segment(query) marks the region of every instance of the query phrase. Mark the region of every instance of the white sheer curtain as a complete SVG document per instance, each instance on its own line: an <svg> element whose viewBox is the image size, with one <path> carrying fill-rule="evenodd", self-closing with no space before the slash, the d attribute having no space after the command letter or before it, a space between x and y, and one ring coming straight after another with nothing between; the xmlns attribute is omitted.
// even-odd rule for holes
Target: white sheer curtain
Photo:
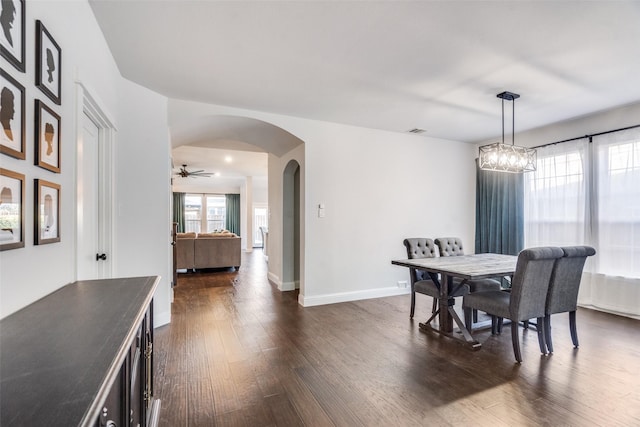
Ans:
<svg viewBox="0 0 640 427"><path fill-rule="evenodd" d="M525 247L553 245L558 246L584 244L588 240L585 213L587 194L585 171L588 167L588 139L553 145L537 149L537 172L525 173Z"/></svg>
<svg viewBox="0 0 640 427"><path fill-rule="evenodd" d="M598 201L597 220L599 233L598 245L602 253L597 259L597 271L604 274L636 278L640 279L640 130L633 129L600 136L593 138L594 150L597 156L597 197Z"/></svg>
<svg viewBox="0 0 640 427"><path fill-rule="evenodd" d="M593 137L591 144L587 138L572 142L562 143L538 149L537 172L525 174L525 246L564 245L588 244L596 248L598 254L587 261L579 298L580 305L640 318L640 128Z"/></svg>

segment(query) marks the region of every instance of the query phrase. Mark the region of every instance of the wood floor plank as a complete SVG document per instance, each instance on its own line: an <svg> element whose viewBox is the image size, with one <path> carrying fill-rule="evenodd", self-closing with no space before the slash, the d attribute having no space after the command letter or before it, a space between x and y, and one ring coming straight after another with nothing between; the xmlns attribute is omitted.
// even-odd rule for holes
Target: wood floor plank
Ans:
<svg viewBox="0 0 640 427"><path fill-rule="evenodd" d="M270 409L272 415L275 420L276 425L281 426L289 426L293 427L300 426L304 426L304 424L298 415L295 409L285 394L279 394L266 397L265 399L266 403Z"/></svg>
<svg viewBox="0 0 640 427"><path fill-rule="evenodd" d="M180 274L172 308L172 323L155 330L155 397L162 400L160 426L359 426L481 426L496 427L517 425L620 426L640 425L640 321L580 308L577 314L580 349L572 349L567 316L552 316L555 354L546 356L540 354L535 330L520 330L523 364L515 364L508 325L501 335L492 336L487 329L473 332L484 347L475 353L445 337L419 330L418 323L426 319L431 309L431 298L418 295L416 319L409 319L409 296L398 296L304 308L297 303L298 291L280 292L267 279L267 265L260 250L244 255L240 272L229 269Z"/></svg>

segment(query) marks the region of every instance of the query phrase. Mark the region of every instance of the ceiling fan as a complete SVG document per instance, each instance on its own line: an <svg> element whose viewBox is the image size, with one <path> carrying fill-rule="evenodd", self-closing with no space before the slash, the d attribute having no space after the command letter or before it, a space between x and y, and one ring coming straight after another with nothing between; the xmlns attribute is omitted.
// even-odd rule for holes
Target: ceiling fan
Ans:
<svg viewBox="0 0 640 427"><path fill-rule="evenodd" d="M210 177L217 174L210 172L205 172L204 170L190 171L187 170L187 165L183 164L179 171L174 174L184 178L191 177Z"/></svg>

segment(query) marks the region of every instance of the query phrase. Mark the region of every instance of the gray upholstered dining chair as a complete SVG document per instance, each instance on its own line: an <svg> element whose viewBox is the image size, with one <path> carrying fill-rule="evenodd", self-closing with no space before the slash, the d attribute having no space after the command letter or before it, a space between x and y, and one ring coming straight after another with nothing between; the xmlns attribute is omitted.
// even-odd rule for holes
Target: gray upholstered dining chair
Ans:
<svg viewBox="0 0 640 427"><path fill-rule="evenodd" d="M414 318L416 293L424 294L433 298L432 314L436 312L438 308L439 289L426 272L413 268L410 269L411 287L411 301L410 318ZM403 243L407 251L407 256L410 259L425 258L431 258L436 257L437 252L433 240L429 238L406 238ZM469 291L468 286L460 286L452 297L458 296L462 296Z"/></svg>
<svg viewBox="0 0 640 427"><path fill-rule="evenodd" d="M461 239L456 237L448 237L444 238L436 238L435 243L439 250L439 254L441 257L452 256L459 256L464 255L463 245ZM467 281L471 293L486 291L499 291L501 288L501 284L499 280L493 279L480 279L482 280ZM473 321L477 323L477 310L473 310ZM457 279L453 281L459 283Z"/></svg>
<svg viewBox="0 0 640 427"><path fill-rule="evenodd" d="M503 318L511 320L512 343L515 357L519 364L522 360L519 341L518 322L535 318L541 327L545 315L546 298L554 265L557 259L563 256L564 252L559 247L538 247L525 249L519 253L510 291L493 291L470 293L464 297L463 304L466 326L471 332L471 310L476 309L485 312L492 316L492 334L495 334L498 318ZM541 353L546 354L543 328L537 327L538 340Z"/></svg>
<svg viewBox="0 0 640 427"><path fill-rule="evenodd" d="M440 237L435 239L435 243L439 250L440 256L453 256L464 255L464 252L461 239L456 237L448 237L444 238Z"/></svg>
<svg viewBox="0 0 640 427"><path fill-rule="evenodd" d="M587 257L595 255L596 252L594 248L589 246L571 246L562 248L564 255L562 258L557 259L553 270L547 295L544 322L544 326L545 342L549 353L553 353L553 347L551 333L551 324L550 319L552 314L569 312L569 317L570 333L574 347L578 348L578 341L576 325L576 318L577 300L582 274Z"/></svg>

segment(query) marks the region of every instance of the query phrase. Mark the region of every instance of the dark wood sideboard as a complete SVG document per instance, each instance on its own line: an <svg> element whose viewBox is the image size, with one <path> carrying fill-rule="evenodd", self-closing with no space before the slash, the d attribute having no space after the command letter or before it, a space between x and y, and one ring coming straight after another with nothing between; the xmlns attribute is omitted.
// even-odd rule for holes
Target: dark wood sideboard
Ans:
<svg viewBox="0 0 640 427"><path fill-rule="evenodd" d="M143 277L81 281L67 285L0 321L0 423L3 427L16 426L40 426L143 427L156 426L159 420L160 402L153 397L153 297L160 277Z"/></svg>

